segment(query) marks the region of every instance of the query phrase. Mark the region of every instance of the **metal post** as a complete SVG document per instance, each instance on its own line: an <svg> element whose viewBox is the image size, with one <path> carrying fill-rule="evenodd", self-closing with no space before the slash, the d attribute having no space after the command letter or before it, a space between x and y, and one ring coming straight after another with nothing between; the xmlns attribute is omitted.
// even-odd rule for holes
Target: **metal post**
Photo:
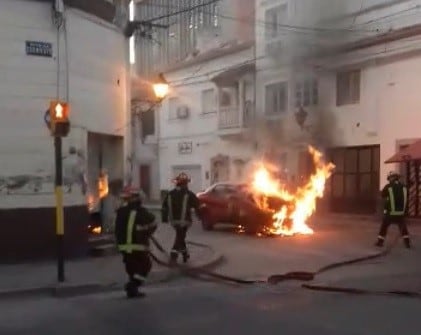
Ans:
<svg viewBox="0 0 421 335"><path fill-rule="evenodd" d="M56 226L57 248L57 274L59 282L64 282L65 278L64 263L64 221L63 198L63 191L62 186L63 182L62 169L62 141L61 137L54 137L55 151L55 189L56 211Z"/></svg>

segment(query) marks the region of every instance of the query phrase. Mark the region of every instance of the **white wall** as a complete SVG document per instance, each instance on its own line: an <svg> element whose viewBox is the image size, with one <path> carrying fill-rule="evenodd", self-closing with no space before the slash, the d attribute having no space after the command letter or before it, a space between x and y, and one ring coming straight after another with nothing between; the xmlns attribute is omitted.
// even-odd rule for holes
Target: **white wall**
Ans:
<svg viewBox="0 0 421 335"><path fill-rule="evenodd" d="M340 144L349 145L380 144L381 148L380 158L381 178L381 184L386 181L387 172L396 166L383 163L397 151L397 141L410 140L421 138L421 131L419 126L420 116L421 96L419 92L421 81L419 74L421 70L421 57L415 57L377 66L373 66L364 68L361 75L361 96L359 104L337 107L335 98L336 86L335 77L327 75L324 79L324 92L328 92L327 101L337 120L339 138Z"/></svg>
<svg viewBox="0 0 421 335"><path fill-rule="evenodd" d="M174 176L173 166L200 165L202 173L202 189L210 185L210 178L206 179L206 173L210 174L210 158L218 154L222 154L240 158L252 157L251 143L222 140L217 133L218 124L217 114L202 114L201 96L202 90L214 88L216 93L216 86L208 79L218 74L221 70L225 70L237 64L243 63L253 59L252 49L242 51L228 55L206 62L190 66L176 72L164 74L171 85L171 92L162 105L159 115L159 125L160 129L159 144L160 176L160 189L168 189L174 186L171 182ZM170 97L178 97L183 104L187 104L191 110L189 119L169 120L169 101ZM192 154L178 154L178 142L193 142Z"/></svg>
<svg viewBox="0 0 421 335"><path fill-rule="evenodd" d="M421 65L421 57L399 60L398 55L405 52L421 51L421 40L414 36L408 39L381 45L349 54L334 55L321 62L309 62L314 68L309 67L306 71L316 70L319 80L319 105L333 113L336 125L331 134L337 145L347 146L381 144L381 184L385 182L387 172L396 167L382 163L397 151L397 141L421 138L417 120L421 103L418 88L420 84L419 73ZM288 24L295 26L334 28L348 27L352 29L351 33L342 35L339 41L343 43L347 39L360 39L395 29L420 24L420 0L407 0L395 1L393 5L374 10L374 6L388 3L388 0L371 0L362 2L346 0L298 0L293 2L289 1L290 6ZM283 53L289 52L281 49L278 57L268 56L265 49L266 45L263 25L257 24L256 36L257 50L257 113L264 113L264 86L270 82L294 79L295 73L306 68L300 64L294 67L290 61L282 58ZM336 107L336 71L350 66L362 66L360 104ZM338 43L338 30L316 33L309 28L305 31L298 29L285 29L282 38L305 44L311 39L322 47ZM256 2L256 20L264 20L265 10L285 2L284 0L261 0ZM382 58L392 55L397 56L394 60L387 62ZM290 88L289 98L294 98Z"/></svg>
<svg viewBox="0 0 421 335"><path fill-rule="evenodd" d="M44 187L36 197L31 187L24 187L15 191L18 195L6 195L3 190L0 195L0 207L23 207L49 206L54 203L51 183L48 178L53 172L53 147L52 140L43 120L44 113L48 107L50 99L56 99L57 73L57 36L51 20L51 4L42 2L17 0L1 0L0 5L0 75L2 79L0 85L0 177L5 178L20 175L37 176L44 180ZM63 154L67 154L67 148L71 145L87 152L86 130L124 135L127 116L126 56L125 39L111 26L100 20L76 10L68 9L67 17L69 73L68 90L71 107L71 120L73 127L71 133L64 141ZM48 42L53 44L53 58L25 55L25 45L26 40ZM60 40L60 98L66 100L67 94L65 39L63 34ZM66 196L66 204L84 203L85 199L79 193L72 196Z"/></svg>

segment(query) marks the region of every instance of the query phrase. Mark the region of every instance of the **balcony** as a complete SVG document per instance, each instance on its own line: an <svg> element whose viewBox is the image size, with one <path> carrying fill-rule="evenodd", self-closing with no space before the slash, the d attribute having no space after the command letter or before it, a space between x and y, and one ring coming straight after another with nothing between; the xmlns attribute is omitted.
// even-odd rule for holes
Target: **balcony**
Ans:
<svg viewBox="0 0 421 335"><path fill-rule="evenodd" d="M252 101L247 101L243 104L243 107L236 106L220 107L218 117L218 130L225 130L243 128L248 128L253 120L253 105Z"/></svg>
<svg viewBox="0 0 421 335"><path fill-rule="evenodd" d="M253 77L254 65L242 65L223 72L212 79L218 87L218 134L222 137L235 137L243 134L245 129L251 124L254 116L254 79Z"/></svg>

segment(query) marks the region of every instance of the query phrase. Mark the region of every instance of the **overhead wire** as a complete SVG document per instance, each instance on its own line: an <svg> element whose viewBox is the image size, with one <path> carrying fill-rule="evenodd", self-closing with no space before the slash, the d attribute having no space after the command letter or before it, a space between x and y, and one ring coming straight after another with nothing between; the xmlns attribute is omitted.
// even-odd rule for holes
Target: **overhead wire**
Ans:
<svg viewBox="0 0 421 335"><path fill-rule="evenodd" d="M359 32L363 33L374 32L378 32L378 30L362 29L356 29L333 27L328 27L304 26L287 24L277 23L268 22L264 20L256 19L251 20L219 13L218 12L217 16L224 19L233 20L248 23L254 25L257 23L264 26L275 26L288 31L299 33L306 33L323 32L330 33ZM184 8L184 9L173 12L147 20L152 22L161 19L192 11L201 7L205 7L221 0L217 0L210 3L188 7ZM175 6L163 5L148 2L144 4L139 5L147 7L164 8L169 9L167 8L179 9ZM215 13L201 12L207 15L212 15Z"/></svg>
<svg viewBox="0 0 421 335"><path fill-rule="evenodd" d="M235 67L249 64L258 60L271 57L263 54L262 56L254 57L234 66L220 68L215 70L213 70L198 74L206 64L201 64L193 71L191 75L168 82L176 86L182 86L188 82L189 85L205 82L209 80L209 75L228 70ZM206 3L186 8L170 13L149 19L150 22L187 12L216 3L220 0L213 1L210 1ZM382 51L363 54L362 56L366 56L383 54L387 52L396 51L405 47L401 47ZM264 68L256 69L256 72L265 71L278 68L282 66L288 66L288 63L282 64L279 63L274 66ZM176 8L175 6L146 3L142 6L162 7L169 8ZM251 22L240 18L231 17L226 15L218 14L217 15L222 18L226 18L240 21ZM302 27L298 26L280 25L283 27L301 28L308 29L314 29L311 27ZM196 79L198 78L204 78L201 80L190 82L191 79ZM419 7L415 5L411 10L417 9ZM116 129L116 131L123 129L125 126ZM317 42L311 45L320 46ZM260 23L267 24L266 22L260 20ZM328 28L323 28L323 31L328 31ZM347 31L356 31L354 30L344 29ZM209 15L213 13L205 13ZM362 6L364 1L362 0ZM407 10L401 12L407 12Z"/></svg>
<svg viewBox="0 0 421 335"><path fill-rule="evenodd" d="M209 81L209 75L229 70L235 67L249 64L257 60L262 59L269 57L269 56L264 55L258 57L252 58L241 63L234 65L236 66L223 67L216 70L208 71L204 73L200 73L198 77L197 75L202 68L203 68L204 64L199 65L194 71L191 75L173 81L169 81L169 84L173 84L175 86L192 85L207 82ZM367 57L381 55L392 52L403 50L407 48L407 46L400 46L402 47L391 48L380 51L372 52L360 53L360 57ZM279 63L274 66L264 67L254 70L257 72L261 72L279 69L284 66L289 66L293 64L290 62L283 63ZM115 129L114 132L117 132L130 126L130 121L128 123ZM406 40L409 41L413 41L421 38L417 36ZM194 81L190 81L191 79L195 79L198 78L204 78L199 80Z"/></svg>

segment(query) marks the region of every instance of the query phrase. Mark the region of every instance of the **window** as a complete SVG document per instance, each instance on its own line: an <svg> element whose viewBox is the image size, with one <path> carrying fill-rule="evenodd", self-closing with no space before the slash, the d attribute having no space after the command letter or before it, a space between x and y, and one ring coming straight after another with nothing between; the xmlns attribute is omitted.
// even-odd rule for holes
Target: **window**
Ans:
<svg viewBox="0 0 421 335"><path fill-rule="evenodd" d="M170 120L178 118L177 117L177 110L180 104L180 102L178 98L174 97L169 99L169 118Z"/></svg>
<svg viewBox="0 0 421 335"><path fill-rule="evenodd" d="M287 4L282 4L282 5L266 10L265 15L265 34L267 39L278 38L281 33L283 29L282 24L285 24L288 16L288 8Z"/></svg>
<svg viewBox="0 0 421 335"><path fill-rule="evenodd" d="M336 80L337 98L337 106L359 103L360 97L360 70L354 70L352 71L342 72L337 74Z"/></svg>
<svg viewBox="0 0 421 335"><path fill-rule="evenodd" d="M202 91L201 104L202 102L202 114L207 114L216 113L216 99L215 90L213 89L209 89Z"/></svg>
<svg viewBox="0 0 421 335"><path fill-rule="evenodd" d="M265 110L266 114L275 114L279 113L286 112L288 103L288 86L286 82L282 82L278 83L272 84L266 86L265 99Z"/></svg>
<svg viewBox="0 0 421 335"><path fill-rule="evenodd" d="M307 79L296 83L295 88L295 107L300 107L300 106L304 107L313 106L318 104L318 83L316 79Z"/></svg>

